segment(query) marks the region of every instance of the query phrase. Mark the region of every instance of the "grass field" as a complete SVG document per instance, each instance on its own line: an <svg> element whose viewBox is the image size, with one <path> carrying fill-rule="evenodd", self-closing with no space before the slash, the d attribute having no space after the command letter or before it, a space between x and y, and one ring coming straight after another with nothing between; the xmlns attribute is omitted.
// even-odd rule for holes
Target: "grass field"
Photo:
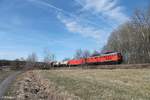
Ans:
<svg viewBox="0 0 150 100"><path fill-rule="evenodd" d="M150 70L146 69L127 69L107 70L102 70L98 69L96 70L61 70L43 71L39 71L39 74L43 76L44 78L49 80L52 83L54 83L56 91L59 91L67 93L70 95L73 95L81 99L82 100L150 100Z"/></svg>
<svg viewBox="0 0 150 100"><path fill-rule="evenodd" d="M34 70L28 71L18 76L18 77L15 83L11 88L8 95L20 97L24 97L22 98L28 100L39 100L37 99L46 100L150 100L150 70L148 69L123 69L107 70L97 69L87 70L78 69L74 70ZM18 99L18 100L22 100L23 99Z"/></svg>

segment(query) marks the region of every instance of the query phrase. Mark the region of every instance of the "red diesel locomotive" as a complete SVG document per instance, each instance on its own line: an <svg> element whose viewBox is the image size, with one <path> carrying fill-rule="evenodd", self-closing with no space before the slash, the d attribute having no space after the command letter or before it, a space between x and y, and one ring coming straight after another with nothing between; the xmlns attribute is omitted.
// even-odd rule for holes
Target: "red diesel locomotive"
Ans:
<svg viewBox="0 0 150 100"><path fill-rule="evenodd" d="M108 52L97 56L93 56L91 57L78 59L70 60L68 61L68 65L73 66L81 65L86 64L120 64L122 61L122 57L121 53L117 52Z"/></svg>

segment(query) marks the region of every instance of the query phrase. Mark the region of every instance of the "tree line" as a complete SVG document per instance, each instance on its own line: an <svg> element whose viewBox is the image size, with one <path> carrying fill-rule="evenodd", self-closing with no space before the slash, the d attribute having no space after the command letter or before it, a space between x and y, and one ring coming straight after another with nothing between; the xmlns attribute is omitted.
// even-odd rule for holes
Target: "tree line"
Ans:
<svg viewBox="0 0 150 100"><path fill-rule="evenodd" d="M150 63L150 8L145 9L147 10L140 10L142 9L135 10L134 14L133 15L128 22L125 23L121 25L116 29L112 32L109 38L107 43L103 48L103 50L111 50L121 52L123 56L124 62L125 63L129 64L140 63Z"/></svg>
<svg viewBox="0 0 150 100"><path fill-rule="evenodd" d="M44 49L43 56L43 60L39 60L39 58L35 52L33 52L26 57L28 58L22 58L24 57L18 58L12 61L8 60L1 60L0 65L0 66L5 65L12 66L12 68L14 67L15 69L24 68L28 69L33 68L35 68L39 66L39 67L43 66L41 67L51 67L51 62L54 62L56 60L56 56L48 49L46 49L48 48Z"/></svg>

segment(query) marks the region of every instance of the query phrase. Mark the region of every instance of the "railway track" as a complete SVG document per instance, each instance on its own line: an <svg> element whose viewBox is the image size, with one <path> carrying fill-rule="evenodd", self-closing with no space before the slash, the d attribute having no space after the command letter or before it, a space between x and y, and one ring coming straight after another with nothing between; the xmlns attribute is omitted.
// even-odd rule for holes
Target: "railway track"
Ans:
<svg viewBox="0 0 150 100"><path fill-rule="evenodd" d="M150 64L120 64L118 65L86 65L80 66L82 65L78 66L71 67L67 66L69 67L55 67L51 69L80 69L78 68L87 69L150 69Z"/></svg>

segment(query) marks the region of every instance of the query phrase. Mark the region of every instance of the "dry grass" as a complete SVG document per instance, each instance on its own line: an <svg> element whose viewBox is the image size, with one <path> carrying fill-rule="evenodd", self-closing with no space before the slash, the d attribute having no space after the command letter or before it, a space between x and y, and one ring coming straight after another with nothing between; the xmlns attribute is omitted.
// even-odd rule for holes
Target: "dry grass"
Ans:
<svg viewBox="0 0 150 100"><path fill-rule="evenodd" d="M14 71L10 71L0 70L0 83L8 76Z"/></svg>
<svg viewBox="0 0 150 100"><path fill-rule="evenodd" d="M150 70L148 69L127 69L105 70L97 69L89 70L85 70L79 69L77 70L36 70L27 72L22 74L22 75L17 78L17 82L14 84L15 88L13 89L11 94L16 95L19 99L17 100L71 100L150 100Z"/></svg>
<svg viewBox="0 0 150 100"><path fill-rule="evenodd" d="M10 91L7 92L10 92L5 95L8 96L15 97L15 100L78 100L78 98L72 95L70 95L66 92L63 91L63 92L56 89L55 84L54 84L48 80L43 78L41 74L40 76L40 71L35 71L35 70L33 71L29 71L24 73L17 78L15 83L13 83L12 87L11 85Z"/></svg>
<svg viewBox="0 0 150 100"><path fill-rule="evenodd" d="M102 70L99 69L95 70L68 70L44 71L40 71L40 74L44 76L44 78L48 79L49 81L54 83L57 87L56 89L60 91L67 91L67 92L76 96L81 99L86 100L150 100L150 70L148 69L127 69L107 70Z"/></svg>

